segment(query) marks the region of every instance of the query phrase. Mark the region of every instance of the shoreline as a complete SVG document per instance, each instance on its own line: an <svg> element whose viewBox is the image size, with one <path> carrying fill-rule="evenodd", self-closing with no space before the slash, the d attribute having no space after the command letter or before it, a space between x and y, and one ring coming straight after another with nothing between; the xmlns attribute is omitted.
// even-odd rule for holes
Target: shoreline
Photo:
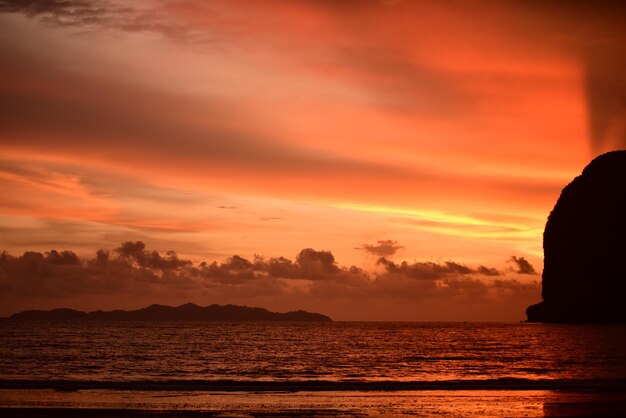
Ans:
<svg viewBox="0 0 626 418"><path fill-rule="evenodd" d="M32 379L0 379L0 390L53 390L65 392L73 392L81 390L112 390L157 392L170 391L185 391L189 392L206 391L231 392L300 392L304 391L325 392L351 391L368 392L413 391L461 391L484 390L513 390L518 391L551 390L586 391L605 390L617 390L626 391L626 378L606 379L538 379L516 378L496 378L492 379L470 379L427 381L378 381L348 380L333 381L325 380L276 380L270 381L248 380L148 380L126 381L104 381Z"/></svg>
<svg viewBox="0 0 626 418"><path fill-rule="evenodd" d="M423 416L510 417L527 417L622 416L626 410L626 391L523 391L511 390L429 391L373 391L369 392L353 391L284 393L274 392L160 392L93 390L82 390L74 392L63 392L52 390L0 390L0 415L19 418L68 417L109 418L116 417L137 418L168 417L293 417L405 417L409 415Z"/></svg>

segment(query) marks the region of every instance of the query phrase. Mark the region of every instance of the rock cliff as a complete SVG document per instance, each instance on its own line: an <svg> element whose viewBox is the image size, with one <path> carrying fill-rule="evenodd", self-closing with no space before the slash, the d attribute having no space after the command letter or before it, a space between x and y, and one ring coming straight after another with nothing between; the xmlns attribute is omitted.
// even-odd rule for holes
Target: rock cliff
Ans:
<svg viewBox="0 0 626 418"><path fill-rule="evenodd" d="M526 312L529 322L588 323L626 323L626 151L615 151L598 156L584 169L583 173L564 188L554 208L548 218L543 237L544 257L544 268L542 280L542 302L529 307Z"/></svg>

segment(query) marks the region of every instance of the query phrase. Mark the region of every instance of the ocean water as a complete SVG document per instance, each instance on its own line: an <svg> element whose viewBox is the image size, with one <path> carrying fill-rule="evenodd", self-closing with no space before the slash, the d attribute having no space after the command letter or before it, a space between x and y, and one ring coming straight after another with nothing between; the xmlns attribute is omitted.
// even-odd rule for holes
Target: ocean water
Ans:
<svg viewBox="0 0 626 418"><path fill-rule="evenodd" d="M590 416L602 415L596 407L610 408L606 415L626 414L626 325L557 325L514 323L372 323L350 322L316 323L124 322L68 321L40 322L1 320L0 325L0 408L19 408L24 417L43 408L122 408L126 410L210 410L213 416L284 416L315 415L362 416L451 415L474 416L565 416L564 406L575 412L588 405ZM69 416L65 409L57 416Z"/></svg>
<svg viewBox="0 0 626 418"><path fill-rule="evenodd" d="M367 381L434 381L499 379L503 378L540 379L603 379L626 378L626 326L460 323L362 323L358 322L296 323L143 322L26 322L5 320L0 322L0 380L32 379L123 382L128 381L196 380L273 381Z"/></svg>

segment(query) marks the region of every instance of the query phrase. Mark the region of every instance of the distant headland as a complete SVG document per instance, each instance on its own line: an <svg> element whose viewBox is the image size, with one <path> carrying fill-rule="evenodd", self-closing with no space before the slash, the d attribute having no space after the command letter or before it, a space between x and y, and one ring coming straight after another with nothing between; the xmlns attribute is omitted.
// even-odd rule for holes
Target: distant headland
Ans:
<svg viewBox="0 0 626 418"><path fill-rule="evenodd" d="M331 317L318 313L312 313L300 310L284 313L272 312L263 308L231 305L213 305L202 307L192 303L188 303L177 307L154 304L145 308L134 310L93 311L87 312L64 308L49 310L27 310L12 315L9 319L18 320L77 320L150 321L176 320L197 321L220 321L225 322L248 321L287 322L332 322Z"/></svg>
<svg viewBox="0 0 626 418"><path fill-rule="evenodd" d="M626 151L614 151L602 155L593 160L580 175L564 188L548 219L543 236L544 258L544 268L542 280L542 302L528 307L526 313L529 322L570 323L626 323L626 304L623 299L626 292L626 270L624 266L626 254Z"/></svg>

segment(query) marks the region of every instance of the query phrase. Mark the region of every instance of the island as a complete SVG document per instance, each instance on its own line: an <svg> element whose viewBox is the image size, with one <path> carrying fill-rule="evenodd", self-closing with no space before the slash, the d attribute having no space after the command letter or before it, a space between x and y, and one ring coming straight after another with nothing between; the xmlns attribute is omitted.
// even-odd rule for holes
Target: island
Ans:
<svg viewBox="0 0 626 418"><path fill-rule="evenodd" d="M9 319L16 320L91 320L114 321L168 321L173 320L196 321L212 321L233 322L242 321L289 322L332 322L331 318L323 314L308 312L301 310L284 313L272 312L263 308L232 305L220 305L214 304L204 307L191 303L175 307L154 304L145 308L134 310L122 310L85 312L77 310L64 308L49 310L27 310L12 315Z"/></svg>
<svg viewBox="0 0 626 418"><path fill-rule="evenodd" d="M542 302L528 307L527 312L528 322L568 323L626 323L626 305L624 297L626 293L626 270L624 266L626 259L626 151L614 151L602 155L594 159L579 176L563 189L555 206L548 218L543 237L544 257L544 269L542 279Z"/></svg>

